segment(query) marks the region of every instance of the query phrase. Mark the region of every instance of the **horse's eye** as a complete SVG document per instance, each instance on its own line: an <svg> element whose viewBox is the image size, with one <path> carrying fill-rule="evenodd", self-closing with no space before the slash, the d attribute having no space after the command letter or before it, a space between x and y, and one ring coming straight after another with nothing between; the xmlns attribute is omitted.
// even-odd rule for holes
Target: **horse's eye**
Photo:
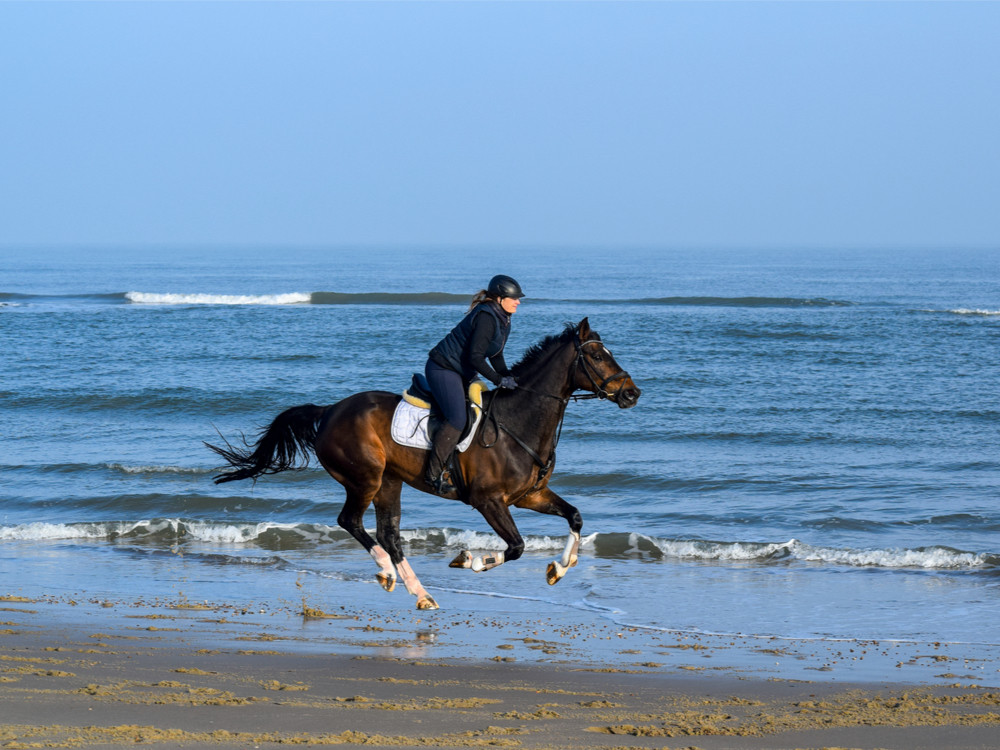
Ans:
<svg viewBox="0 0 1000 750"><path fill-rule="evenodd" d="M595 361L603 361L603 359L602 355L598 353L599 354L595 354L593 358L594 358Z"/></svg>

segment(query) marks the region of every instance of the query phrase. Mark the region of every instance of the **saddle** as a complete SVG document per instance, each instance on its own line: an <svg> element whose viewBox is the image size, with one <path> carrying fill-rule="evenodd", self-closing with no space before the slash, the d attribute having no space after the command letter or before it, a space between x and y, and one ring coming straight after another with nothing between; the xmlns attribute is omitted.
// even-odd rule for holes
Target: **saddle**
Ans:
<svg viewBox="0 0 1000 750"><path fill-rule="evenodd" d="M426 449L430 449L432 436L443 418L425 377L422 373L414 373L410 385L402 392L402 399L394 412L391 429L392 438L399 444ZM483 393L488 390L486 382L475 379L469 386L466 399L467 413L466 425L456 449L463 453L471 444L483 414Z"/></svg>

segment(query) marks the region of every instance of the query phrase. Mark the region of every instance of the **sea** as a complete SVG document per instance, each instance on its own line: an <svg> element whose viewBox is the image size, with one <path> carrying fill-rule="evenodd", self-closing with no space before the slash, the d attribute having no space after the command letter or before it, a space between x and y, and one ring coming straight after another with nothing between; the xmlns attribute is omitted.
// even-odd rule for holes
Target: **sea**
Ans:
<svg viewBox="0 0 1000 750"><path fill-rule="evenodd" d="M643 392L629 411L599 399L569 404L550 486L584 515L580 561L557 586L546 585L544 567L564 549L567 525L559 518L514 510L527 550L521 559L480 574L447 566L457 552L504 549L478 512L465 505L404 488L402 525L408 559L442 609L418 614L424 623L473 617L577 619L635 632L744 637L773 642L949 644L965 655L961 668L997 681L1000 628L1000 250L675 250L648 248L5 247L0 256L0 596L75 600L299 602L390 619L416 616L412 596L379 588L370 556L336 524L344 490L316 465L251 481L214 485L220 462L203 444L251 438L283 409L305 403L330 404L363 389L402 392L432 346L462 317L473 294L496 272L514 276L528 294L515 316L506 354L510 364L541 339L586 317Z"/></svg>

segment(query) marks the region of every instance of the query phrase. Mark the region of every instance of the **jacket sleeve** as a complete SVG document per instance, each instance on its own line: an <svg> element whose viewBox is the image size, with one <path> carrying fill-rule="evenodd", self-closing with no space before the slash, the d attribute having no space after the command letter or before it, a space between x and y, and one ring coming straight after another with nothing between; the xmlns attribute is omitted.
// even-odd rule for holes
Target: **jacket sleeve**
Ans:
<svg viewBox="0 0 1000 750"><path fill-rule="evenodd" d="M490 362L497 366L502 372L506 372L506 366L501 352L491 358L489 363L486 358L486 352L495 331L496 322L488 312L482 311L476 317L474 321L474 328L469 340L469 353L470 361L475 370L494 385L499 385L502 376L491 366Z"/></svg>

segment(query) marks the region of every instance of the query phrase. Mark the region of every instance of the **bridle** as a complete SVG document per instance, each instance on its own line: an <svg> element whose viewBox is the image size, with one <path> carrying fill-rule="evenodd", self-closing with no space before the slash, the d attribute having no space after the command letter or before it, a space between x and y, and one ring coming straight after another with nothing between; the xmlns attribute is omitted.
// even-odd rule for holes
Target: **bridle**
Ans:
<svg viewBox="0 0 1000 750"><path fill-rule="evenodd" d="M520 385L517 389L558 400L565 406L571 400L575 401L593 399L611 399L613 395L607 390L607 386L616 381L630 378L628 372L622 369L598 382L598 375L585 358L583 347L589 344L603 344L598 338L581 342L578 331L575 335L576 354L570 369L569 383L574 382L577 370L581 368L594 390L583 394L573 393L566 397L534 390ZM548 460L542 460L538 453L528 445L491 412L496 399L494 397L488 402L483 422L493 421L497 436L501 430L511 437L532 459L540 470L535 483L525 494L529 494L538 488L551 471L554 464L556 448L560 440L565 416L565 408L560 417L555 439ZM488 444L482 438L484 431L480 428L480 445L485 448L491 448L496 444L496 440Z"/></svg>
<svg viewBox="0 0 1000 750"><path fill-rule="evenodd" d="M607 391L606 386L618 380L630 378L628 372L622 369L598 382L595 373L583 354L583 347L589 344L604 344L598 339L593 339L581 342L577 333L576 344L576 356L570 372L570 381L574 379L577 369L581 367L594 390L586 394L572 395L568 398L575 400L584 400L596 398L602 399L610 399L612 395Z"/></svg>

